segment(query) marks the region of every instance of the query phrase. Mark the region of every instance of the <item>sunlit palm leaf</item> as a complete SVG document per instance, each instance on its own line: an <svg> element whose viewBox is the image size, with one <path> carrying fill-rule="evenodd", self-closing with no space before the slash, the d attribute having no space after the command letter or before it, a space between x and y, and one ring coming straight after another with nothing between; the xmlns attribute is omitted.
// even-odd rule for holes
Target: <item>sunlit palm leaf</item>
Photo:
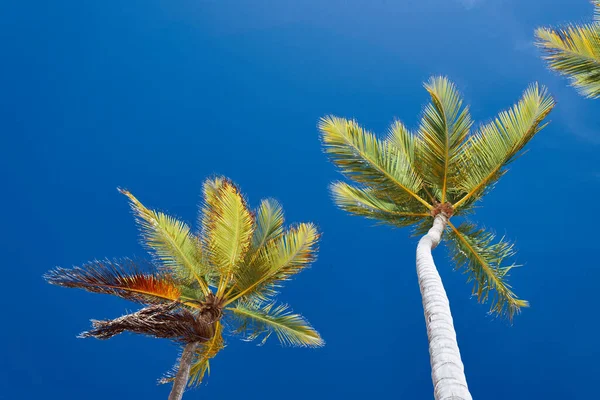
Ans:
<svg viewBox="0 0 600 400"><path fill-rule="evenodd" d="M259 252L254 262L244 266L236 271L234 291L229 303L241 297L250 298L257 298L265 300L273 296L281 283L308 266L315 260L317 251L317 244L319 237L316 227L310 223L303 223L291 228L277 238L267 243Z"/></svg>
<svg viewBox="0 0 600 400"><path fill-rule="evenodd" d="M505 172L505 168L520 152L533 136L543 128L540 124L553 108L555 103L551 96L547 93L546 89L535 84L528 88L519 102L509 110L500 113L494 121L481 127L474 135L469 138L461 153L459 178L457 180L457 187L463 194L460 200L454 204L454 208L467 207L482 196Z"/></svg>
<svg viewBox="0 0 600 400"><path fill-rule="evenodd" d="M198 224L200 233L202 238L206 239L208 235L206 231L207 227L211 224L209 220L211 217L210 209L215 205L216 197L223 184L227 179L223 177L213 177L205 180L203 184L203 202L201 203L200 210L198 217Z"/></svg>
<svg viewBox="0 0 600 400"><path fill-rule="evenodd" d="M240 264L250 245L254 227L254 218L248 208L245 200L238 189L231 181L225 180L221 185L210 201L210 206L206 210L206 223L205 227L208 257L210 261L220 272L221 276L229 277Z"/></svg>
<svg viewBox="0 0 600 400"><path fill-rule="evenodd" d="M386 192L395 202L400 203L411 201L417 201L429 208L430 204L421 198L418 194L422 186L422 180L415 172L410 162L395 145L386 140L380 141L372 134L363 130L355 121L334 117L321 118L319 126L326 151L334 163L351 179L369 186L381 192Z"/></svg>
<svg viewBox="0 0 600 400"><path fill-rule="evenodd" d="M419 203L412 209L406 208L384 199L377 196L378 193L372 189L355 187L343 182L336 182L331 185L332 195L336 204L342 209L355 215L362 216L400 227L409 226L430 215L425 207Z"/></svg>
<svg viewBox="0 0 600 400"><path fill-rule="evenodd" d="M319 347L324 345L324 342L316 331L309 325L307 321L297 314L293 314L287 305L276 305L274 303L245 302L247 303L239 303L229 309L239 321L239 325L238 332L242 333L247 340L254 340L262 337L262 343L263 345L271 334L275 333L281 344L285 345L301 347Z"/></svg>
<svg viewBox="0 0 600 400"><path fill-rule="evenodd" d="M71 269L57 268L45 274L44 277L49 283L60 286L72 288L79 288L91 292L109 294L144 304L158 304L178 300L181 293L180 289L168 274L156 272L144 272L154 266L147 268L140 267L139 263L127 259L120 262L108 261L92 261L80 267L76 267Z"/></svg>
<svg viewBox="0 0 600 400"><path fill-rule="evenodd" d="M502 238L497 242L495 235L468 223L464 223L457 228L450 224L451 229L449 233L450 240L449 245L454 260L458 268L462 268L469 276L469 280L474 282L473 292L480 302L491 301L491 312L506 316L510 319L524 307L528 307L528 302L520 299L514 294L510 286L506 281L510 270L516 266L514 264L504 265L505 261L515 255L513 245Z"/></svg>
<svg viewBox="0 0 600 400"><path fill-rule="evenodd" d="M201 251L198 239L190 232L190 228L184 223L163 213L148 209L128 191L120 189L120 192L128 197L141 231L143 242L155 255L161 265L169 270L179 279L189 284L195 280L207 293L207 285L203 277L207 271L201 261Z"/></svg>
<svg viewBox="0 0 600 400"><path fill-rule="evenodd" d="M420 138L409 130L402 122L396 120L392 124L388 132L387 140L396 146L396 147L406 160L414 164L416 161L415 152L420 142Z"/></svg>
<svg viewBox="0 0 600 400"><path fill-rule="evenodd" d="M283 210L279 203L272 199L267 199L262 201L256 214L256 228L255 228L252 240L252 250L255 251L261 248L270 240L277 237L282 234L284 221Z"/></svg>
<svg viewBox="0 0 600 400"><path fill-rule="evenodd" d="M585 96L592 98L600 98L600 25L599 10L600 6L596 2L596 23L589 25L571 26L561 29L539 28L536 32L537 44L544 52L544 56L552 69L570 78L572 84Z"/></svg>
<svg viewBox="0 0 600 400"><path fill-rule="evenodd" d="M454 84L444 77L433 77L424 85L431 97L432 103L425 107L419 131L419 136L424 145L420 147L420 166L427 181L440 191L442 204L446 201L449 187L453 187L452 181L458 174L456 166L461 147L469 132L472 122L468 108L462 106L463 101Z"/></svg>

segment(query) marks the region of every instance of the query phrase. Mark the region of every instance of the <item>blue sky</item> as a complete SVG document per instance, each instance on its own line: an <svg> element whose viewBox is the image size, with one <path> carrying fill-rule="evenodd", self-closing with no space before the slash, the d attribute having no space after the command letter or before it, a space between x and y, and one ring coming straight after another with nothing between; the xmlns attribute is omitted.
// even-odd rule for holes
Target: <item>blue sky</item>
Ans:
<svg viewBox="0 0 600 400"><path fill-rule="evenodd" d="M285 207L287 221L315 221L324 233L318 262L287 285L280 296L311 321L328 343L319 350L283 348L271 339L263 348L228 337L228 346L214 362L208 382L185 398L306 399L382 397L404 399L432 399L427 341L414 265L415 241L407 231L378 226L335 209L326 190L329 182L341 177L321 152L316 125L319 117L330 113L358 119L364 126L381 134L395 117L414 127L427 97L421 83L434 74L448 75L461 89L476 121L485 122L515 101L531 81L543 82L559 102L549 124L483 203L474 220L516 240L522 267L514 272L511 281L517 293L532 304L512 325L487 315L487 307L473 300L464 275L454 272L443 247L434 254L449 296L468 381L475 399L591 399L598 370L596 290L600 274L595 214L599 190L600 102L583 99L560 78L546 70L531 42L535 26L591 21L592 7L586 0L422 0L404 1L278 0L42 2L24 0L0 4L1 69L0 84L2 211L3 288L5 309L1 325L0 399L99 399L165 399L169 388L156 386L156 381L175 361L178 349L170 343L126 334L106 342L74 338L89 326L89 318L113 318L137 306L123 300L45 285L41 275L57 265L68 267L96 258L144 255L125 199L115 191L118 185L129 189L148 205L194 222L203 179L213 174L226 174L239 184L254 206L263 197L276 197Z"/></svg>

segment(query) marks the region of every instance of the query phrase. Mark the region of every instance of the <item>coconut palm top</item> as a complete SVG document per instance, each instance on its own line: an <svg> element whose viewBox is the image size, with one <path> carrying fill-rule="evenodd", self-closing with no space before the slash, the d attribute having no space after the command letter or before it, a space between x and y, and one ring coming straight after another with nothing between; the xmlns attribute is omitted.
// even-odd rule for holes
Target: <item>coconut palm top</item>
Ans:
<svg viewBox="0 0 600 400"><path fill-rule="evenodd" d="M545 52L545 58L553 70L569 77L573 85L586 97L595 98L600 98L600 0L594 0L594 20L591 24L573 25L558 29L548 28L539 28L536 32L539 47Z"/></svg>
<svg viewBox="0 0 600 400"><path fill-rule="evenodd" d="M322 119L319 126L325 150L340 171L356 183L335 182L331 188L335 202L345 211L399 227L415 226L418 232L424 232L432 226L432 217L442 212L448 217L467 214L473 211L475 203L483 197L506 171L506 166L519 155L529 140L543 128L542 122L554 106L554 102L544 88L534 85L527 89L518 103L508 110L500 113L494 120L475 129L468 110L455 87L446 77L433 77L424 85L432 100L424 109L418 129L414 133L398 120L392 124L386 137L381 139L360 127L355 121L331 116ZM474 283L474 291L480 301L491 300L491 311L510 317L529 304L515 295L507 281L508 273L516 265L504 261L515 253L513 245L502 238L497 241L494 234L465 221L457 227L449 221L450 248L457 266L464 269Z"/></svg>
<svg viewBox="0 0 600 400"><path fill-rule="evenodd" d="M224 346L223 332L225 327L249 340L260 339L264 342L273 332L283 345L314 347L324 345L321 337L300 315L291 313L287 305L274 303L274 297L282 283L311 264L315 258L319 233L312 223L301 223L284 230L283 210L275 200L262 200L256 212L251 212L238 188L227 178L208 179L204 185L204 203L201 207L198 232L193 232L187 224L165 214L147 208L128 191L121 190L129 199L141 232L142 240L153 256L153 262L123 261L96 261L71 269L57 268L45 275L51 284L84 289L93 292L110 294L147 305L143 310L109 321L94 321L94 330L81 335L106 339L125 330L173 340L182 343L201 342L191 369L190 384L199 384L209 366L209 362Z"/></svg>

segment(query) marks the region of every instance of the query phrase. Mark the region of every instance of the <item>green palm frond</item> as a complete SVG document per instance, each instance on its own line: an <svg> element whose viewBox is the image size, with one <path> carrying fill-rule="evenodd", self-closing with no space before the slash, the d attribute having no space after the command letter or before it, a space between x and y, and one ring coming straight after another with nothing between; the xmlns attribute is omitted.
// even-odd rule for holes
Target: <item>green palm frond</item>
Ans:
<svg viewBox="0 0 600 400"><path fill-rule="evenodd" d="M220 272L222 279L219 286L219 292L222 292L227 281L232 277L235 270L240 264L250 246L254 228L254 217L248 208L245 200L238 189L231 181L225 180L210 201L210 205L206 210L205 224L204 228L206 244L207 257L210 261Z"/></svg>
<svg viewBox="0 0 600 400"><path fill-rule="evenodd" d="M396 146L396 147L406 160L412 163L416 162L415 154L421 142L419 137L412 132L400 121L396 120L390 126L386 140Z"/></svg>
<svg viewBox="0 0 600 400"><path fill-rule="evenodd" d="M319 234L315 225L311 223L301 223L273 240L269 241L264 247L260 249L254 261L236 270L235 285L232 292L232 296L227 302L228 304L240 298L257 298L265 301L275 295L281 283L310 265L316 257Z"/></svg>
<svg viewBox="0 0 600 400"><path fill-rule="evenodd" d="M388 200L381 198L375 190L368 188L361 188L355 187L344 182L336 182L332 184L330 189L335 203L342 209L355 215L365 217L399 227L409 226L430 215L427 209L422 205L418 203L413 209L403 208L402 206Z"/></svg>
<svg viewBox="0 0 600 400"><path fill-rule="evenodd" d="M372 134L364 130L354 121L331 116L321 119L319 126L326 152L343 173L353 180L371 187L381 192L385 192L397 202L417 201L429 208L432 206L419 196L420 191L423 183L410 162L395 145L386 140L379 140Z"/></svg>
<svg viewBox="0 0 600 400"><path fill-rule="evenodd" d="M131 207L136 217L136 221L140 227L143 243L154 253L161 265L169 270L177 277L188 284L196 280L206 295L209 291L204 276L208 271L201 261L201 250L198 239L192 234L189 227L184 223L163 213L148 209L128 191L119 189L120 192L129 198Z"/></svg>
<svg viewBox="0 0 600 400"><path fill-rule="evenodd" d="M600 4L595 0L594 24L574 25L559 29L545 28L536 29L537 44L544 53L544 57L552 69L570 78L572 85L578 89L582 95L591 98L600 98Z"/></svg>
<svg viewBox="0 0 600 400"><path fill-rule="evenodd" d="M210 209L215 205L216 196L223 184L228 179L223 177L218 176L216 177L207 179L204 181L202 190L203 194L203 200L200 206L200 211L198 215L198 225L201 237L206 240L208 235L206 229L210 224L209 218L211 217Z"/></svg>
<svg viewBox="0 0 600 400"><path fill-rule="evenodd" d="M266 199L261 202L256 214L256 228L255 228L252 240L252 250L256 251L264 246L268 241L280 236L283 232L284 215L281 205L276 201L272 199Z"/></svg>
<svg viewBox="0 0 600 400"><path fill-rule="evenodd" d="M419 149L421 173L431 185L439 190L441 194L440 203L446 203L448 188L453 186L452 181L457 175L456 166L461 147L469 133L472 123L468 108L463 106L463 101L454 84L444 77L433 77L425 84L425 88L429 92L432 102L425 108L418 133L423 145Z"/></svg>
<svg viewBox="0 0 600 400"><path fill-rule="evenodd" d="M524 307L528 307L528 302L520 299L514 294L510 286L506 281L510 270L516 266L513 264L505 265L505 260L515 256L514 245L506 241L502 238L498 241L493 233L488 232L469 223L464 223L457 227L449 223L450 228L449 233L450 240L449 245L454 261L458 268L462 268L469 276L468 281L474 281L473 293L477 295L478 301L482 302L491 301L491 312L506 316L510 319Z"/></svg>
<svg viewBox="0 0 600 400"><path fill-rule="evenodd" d="M275 333L281 344L298 347L320 347L324 345L324 342L316 330L310 326L308 322L301 316L297 314L293 314L287 305L283 304L277 305L273 303L246 302L242 303L238 302L235 306L228 309L239 322L238 332L243 334L248 341L262 337L261 344L264 344L271 334Z"/></svg>
<svg viewBox="0 0 600 400"><path fill-rule="evenodd" d="M546 89L535 84L527 89L518 103L510 109L501 113L494 121L479 128L475 134L470 136L461 153L460 158L459 178L457 180L457 189L463 193L460 199L454 204L454 208L467 207L480 198L505 172L505 168L521 151L524 147L545 125L540 125L553 108L555 103L551 96L547 93Z"/></svg>

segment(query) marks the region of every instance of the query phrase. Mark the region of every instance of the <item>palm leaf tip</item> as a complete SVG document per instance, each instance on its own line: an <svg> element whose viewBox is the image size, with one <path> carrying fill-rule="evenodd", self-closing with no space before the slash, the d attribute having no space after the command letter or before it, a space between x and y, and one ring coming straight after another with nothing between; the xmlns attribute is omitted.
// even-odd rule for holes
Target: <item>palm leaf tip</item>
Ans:
<svg viewBox="0 0 600 400"><path fill-rule="evenodd" d="M537 28L536 33L536 45L543 51L543 57L548 63L551 69L569 78L573 86L583 95L590 98L600 98L600 20L596 14L595 24L574 25L559 29L547 28ZM596 13L598 8L596 4Z"/></svg>
<svg viewBox="0 0 600 400"><path fill-rule="evenodd" d="M479 302L490 301L491 308L490 312L507 317L510 321L524 307L528 307L528 302L517 297L507 282L509 271L517 265L513 264L506 266L505 260L515 256L514 245L501 238L498 242L495 235L468 223L464 223L457 228L450 222L450 251L457 268L462 268L469 277L468 281L474 282L473 294L476 294Z"/></svg>
<svg viewBox="0 0 600 400"><path fill-rule="evenodd" d="M283 227L284 219L283 210L281 206L276 200L270 199L261 200L261 203L256 213L256 225L252 240L252 249L255 251L261 248L269 241L279 236L283 233Z"/></svg>
<svg viewBox="0 0 600 400"><path fill-rule="evenodd" d="M260 338L263 345L273 332L283 346L304 347L322 347L325 343L316 330L310 326L306 320L301 316L297 314L293 314L287 305L283 304L251 302L239 303L230 309L239 324L236 332L243 334L246 340L252 341Z"/></svg>
<svg viewBox="0 0 600 400"><path fill-rule="evenodd" d="M152 269L152 264L147 268L141 268L139 262L128 260L118 262L105 260L103 261L92 261L80 267L76 267L71 269L57 268L46 273L44 277L50 284L72 288L79 288L91 292L115 295L133 301L145 304L155 304L178 300L181 294L179 287L168 275L156 272L145 272L144 269Z"/></svg>

